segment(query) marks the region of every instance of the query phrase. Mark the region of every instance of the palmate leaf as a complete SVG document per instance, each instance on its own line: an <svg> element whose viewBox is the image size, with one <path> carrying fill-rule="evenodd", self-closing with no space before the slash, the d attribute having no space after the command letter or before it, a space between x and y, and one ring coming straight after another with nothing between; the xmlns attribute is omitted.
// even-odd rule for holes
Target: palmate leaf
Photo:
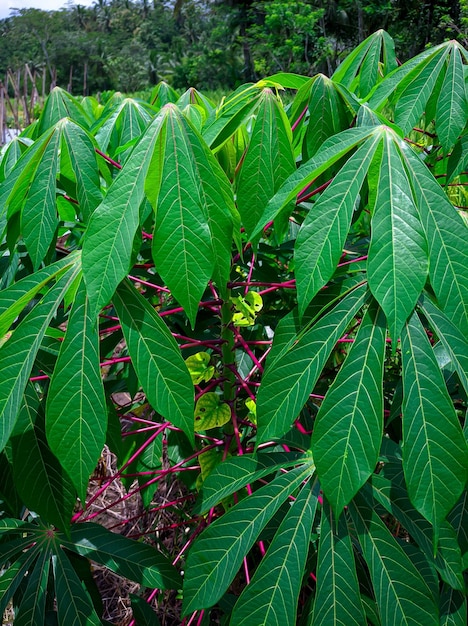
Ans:
<svg viewBox="0 0 468 626"><path fill-rule="evenodd" d="M76 501L75 491L70 478L66 475L59 462L47 445L44 411L37 394L30 383L26 388L21 409L11 437L11 441L13 461L13 473L16 486L24 504L41 516L44 521L64 530L68 530L71 517Z"/></svg>
<svg viewBox="0 0 468 626"><path fill-rule="evenodd" d="M241 126L253 112L257 106L262 92L261 87L253 84L243 85L234 92L225 100L217 110L214 119L208 121L203 130L203 139L213 152L219 150L222 146Z"/></svg>
<svg viewBox="0 0 468 626"><path fill-rule="evenodd" d="M130 266L134 239L139 223L139 210L144 198L144 181L147 174L156 142L163 122L159 115L151 124L135 148L111 186L104 200L95 210L89 222L83 246L83 271L91 308L90 315L94 319L102 307L106 305L111 298L117 286L128 273Z"/></svg>
<svg viewBox="0 0 468 626"><path fill-rule="evenodd" d="M61 274L69 267L75 264L80 256L80 252L73 252L64 258L34 273L19 280L0 292L0 338L3 337L13 323L28 303L42 291L49 281Z"/></svg>
<svg viewBox="0 0 468 626"><path fill-rule="evenodd" d="M0 184L0 235L3 237L4 230L7 224L6 218L10 219L21 210L27 200L31 185L31 181L33 180L37 169L40 165L42 157L52 139L56 134L55 129L52 129L37 140L30 146L16 163L5 180Z"/></svg>
<svg viewBox="0 0 468 626"><path fill-rule="evenodd" d="M184 308L192 325L194 325L199 303L207 284L213 273L215 263L210 230L206 217L204 203L199 190L204 181L199 181L199 172L194 166L192 143L195 137L188 122L173 104L167 104L160 114L164 120L159 144L164 155L164 161L159 160L160 172L159 188L153 189L147 184L147 194L156 212L152 251L153 257L157 270L175 297Z"/></svg>
<svg viewBox="0 0 468 626"><path fill-rule="evenodd" d="M465 586L463 579L460 548L453 527L447 522L443 522L440 528L439 541L436 555L434 557L433 536L433 531L430 524L411 504L406 490L403 486L391 481L380 475L373 475L372 480L372 493L374 498L392 515L401 523L418 545L428 561L434 564L442 579L455 589L463 590ZM366 484L365 489L366 495L369 488Z"/></svg>
<svg viewBox="0 0 468 626"><path fill-rule="evenodd" d="M236 181L237 195L236 193L237 205L248 237L261 216L267 203L286 179L295 169L295 161L292 147L292 135L289 123L280 103L277 98L270 89L264 89L260 99L255 122L252 130L250 142L242 162Z"/></svg>
<svg viewBox="0 0 468 626"><path fill-rule="evenodd" d="M112 155L115 155L117 149L125 145L139 137L145 130L151 121L154 115L154 111L145 103L137 101L131 98L125 98L116 105L109 108L101 117L93 128L93 133L102 151L108 152Z"/></svg>
<svg viewBox="0 0 468 626"><path fill-rule="evenodd" d="M449 355L453 366L466 393L468 394L468 341L461 332L447 317L430 299L425 293L419 304L420 308L428 320L430 325L443 345L447 354ZM467 427L467 423L465 419L465 431Z"/></svg>
<svg viewBox="0 0 468 626"><path fill-rule="evenodd" d="M193 511L201 514L205 513L224 499L249 484L281 469L285 469L298 464L305 458L303 453L287 452L277 452L272 453L253 455L245 454L225 461L216 467L204 481L197 504Z"/></svg>
<svg viewBox="0 0 468 626"><path fill-rule="evenodd" d="M105 442L107 423L107 411L99 363L99 339L95 322L89 315L89 305L83 280L78 288L73 306L68 319L67 329L51 379L47 397L46 416L47 438L51 449L60 462L75 486L81 501L85 502L89 477L94 469Z"/></svg>
<svg viewBox="0 0 468 626"><path fill-rule="evenodd" d="M91 120L81 105L80 102L65 90L59 87L55 87L50 93L44 104L36 129L37 135L40 135L53 126L59 121L64 118L69 118L80 125L84 128L88 128Z"/></svg>
<svg viewBox="0 0 468 626"><path fill-rule="evenodd" d="M381 71L385 75L394 70L397 66L397 62L395 56L394 43L391 37L383 30L378 30L357 46L336 69L332 77L332 81L340 83L353 90L364 98L375 85ZM383 60L383 65L381 62L381 55Z"/></svg>
<svg viewBox="0 0 468 626"><path fill-rule="evenodd" d="M65 120L62 124L62 150L67 152L77 189L77 199L79 203L81 213L84 221L87 222L91 215L102 200L102 194L100 186L100 178L96 154L92 140L88 133L79 126L69 120Z"/></svg>
<svg viewBox="0 0 468 626"><path fill-rule="evenodd" d="M459 591L453 589L447 585L443 585L440 598L440 626L466 626L468 622L467 613L468 615L467 598L466 593Z"/></svg>
<svg viewBox="0 0 468 626"><path fill-rule="evenodd" d="M315 421L311 445L312 450L322 488L336 515L339 516L346 505L374 471L377 462L383 430L383 370L385 351L386 327L384 317L379 307L371 305L361 323L358 333L345 361L321 405Z"/></svg>
<svg viewBox="0 0 468 626"><path fill-rule="evenodd" d="M331 277L342 253L354 209L359 198L360 190L375 152L381 140L381 133L376 131L348 160L324 192L310 210L302 225L297 237L295 247L296 281L299 309L301 316L312 299Z"/></svg>
<svg viewBox="0 0 468 626"><path fill-rule="evenodd" d="M463 64L461 52L457 44L454 41L454 46L451 51L447 69L441 89L440 95L438 99L436 113L436 130L441 142L444 152L448 153L451 147L454 145L467 123L468 111Z"/></svg>
<svg viewBox="0 0 468 626"><path fill-rule="evenodd" d="M349 506L349 512L355 527L364 558L369 569L379 611L382 626L435 626L439 625L438 612L431 591L414 565L389 531L374 509L358 494Z"/></svg>
<svg viewBox="0 0 468 626"><path fill-rule="evenodd" d="M436 547L440 525L459 498L465 486L468 475L468 448L457 416L429 341L416 313L407 322L402 338L403 384L404 388L403 409L403 466L409 495L413 505L434 525L434 545Z"/></svg>
<svg viewBox="0 0 468 626"><path fill-rule="evenodd" d="M401 159L390 132L384 138L374 213L371 226L372 236L368 257L368 274L369 288L386 314L392 339L396 341L406 320L412 311L425 284L428 271L428 255L426 237L415 206L410 183L406 175Z"/></svg>
<svg viewBox="0 0 468 626"><path fill-rule="evenodd" d="M297 321L293 312L280 322L277 334L280 339L279 345L274 342L272 351L274 358L268 359L257 398L257 444L279 436L287 432L305 404L333 348L340 337L366 300L368 295L364 286L360 286L349 294L311 328L299 333L295 327ZM283 327L292 327L289 332L285 332L286 341L283 346L281 339Z"/></svg>
<svg viewBox="0 0 468 626"><path fill-rule="evenodd" d="M31 549L24 552L4 571L0 577L0 613L3 616L5 610L10 600L22 582L25 576L32 565L38 554L38 549Z"/></svg>
<svg viewBox="0 0 468 626"><path fill-rule="evenodd" d="M165 589L178 589L181 584L181 578L176 569L164 555L152 546L132 540L124 536L113 533L97 524L90 523L72 525L70 540L60 538L61 543L68 549L107 567L116 573L146 587Z"/></svg>
<svg viewBox="0 0 468 626"><path fill-rule="evenodd" d="M28 578L28 583L19 608L15 615L15 626L42 626L44 623L47 589L49 575L51 554L48 549L43 549L39 555L33 569Z"/></svg>
<svg viewBox="0 0 468 626"><path fill-rule="evenodd" d="M303 142L303 155L305 159L314 156L328 138L347 128L349 124L348 122L345 105L335 84L332 80L322 74L320 74L311 79L312 84L310 89L310 93L308 105L309 113L309 120L306 129Z"/></svg>
<svg viewBox="0 0 468 626"><path fill-rule="evenodd" d="M118 288L113 298L113 302L120 320L129 352L140 382L150 403L156 411L184 431L188 438L193 442L194 432L193 412L194 408L194 393L192 379L183 360L178 346L166 325L144 297L142 297L128 281L124 281Z"/></svg>
<svg viewBox="0 0 468 626"><path fill-rule="evenodd" d="M82 586L81 582L69 560L65 553L59 549L55 553L52 559L54 575L58 622L60 626L101 626L101 622L96 613L89 596Z"/></svg>
<svg viewBox="0 0 468 626"><path fill-rule="evenodd" d="M399 95L395 109L395 121L402 129L407 134L419 120L423 113L427 102L436 84L440 73L445 70L445 63L447 50L442 49L439 53L433 56L423 63L415 67L408 75L405 79L405 83L401 83L407 85Z"/></svg>
<svg viewBox="0 0 468 626"><path fill-rule="evenodd" d="M428 243L429 255L429 277L439 305L452 322L468 337L468 252L466 246L466 226L433 176L412 149L403 142L398 143L413 187L421 221L423 225Z"/></svg>
<svg viewBox="0 0 468 626"><path fill-rule="evenodd" d="M187 562L184 584L184 596L183 613L187 614L197 609L210 607L219 600L226 590L237 572L244 557L252 547L261 530L286 499L303 480L312 474L314 468L310 463L299 466L286 474L282 474L247 498L243 500L214 522L202 533L190 550Z"/></svg>
<svg viewBox="0 0 468 626"><path fill-rule="evenodd" d="M318 501L318 489L312 490L309 481L302 488L278 529L266 554L261 561L249 585L245 587L234 607L230 622L234 626L249 626L253 624L269 626L292 626L296 624L297 604L305 565L308 553L309 539Z"/></svg>
<svg viewBox="0 0 468 626"><path fill-rule="evenodd" d="M48 326L67 291L77 277L80 271L79 265L75 265L66 271L44 297L21 322L12 335L0 348L0 451L4 448L12 430L21 405L23 394L35 359L43 338Z"/></svg>
<svg viewBox="0 0 468 626"><path fill-rule="evenodd" d="M33 177L30 181L27 196L21 212L21 227L24 240L35 270L39 267L46 254L49 247L53 240L58 223L56 204L56 181L58 166L61 131L60 126L57 126L51 136L38 164Z"/></svg>
<svg viewBox="0 0 468 626"><path fill-rule="evenodd" d="M317 576L317 589L314 603L313 616L309 626L325 626L329 624L348 626L363 626L367 623L365 617L360 595L351 541L343 515L336 521L328 501L324 498L320 528L320 540L318 553Z"/></svg>
<svg viewBox="0 0 468 626"><path fill-rule="evenodd" d="M328 139L323 145L321 150L288 177L282 186L269 202L263 214L251 235L251 240L258 236L266 224L275 219L290 202L294 201L303 188L353 150L359 144L370 137L376 131L368 128L351 128Z"/></svg>
<svg viewBox="0 0 468 626"><path fill-rule="evenodd" d="M214 267L213 276L222 297L227 298L226 284L229 279L231 265L230 261L233 236L237 247L241 248L240 235L240 217L234 202L233 190L229 180L203 139L190 124L184 123L183 128L188 151L190 153L197 191L197 198L211 233L211 241L214 258Z"/></svg>

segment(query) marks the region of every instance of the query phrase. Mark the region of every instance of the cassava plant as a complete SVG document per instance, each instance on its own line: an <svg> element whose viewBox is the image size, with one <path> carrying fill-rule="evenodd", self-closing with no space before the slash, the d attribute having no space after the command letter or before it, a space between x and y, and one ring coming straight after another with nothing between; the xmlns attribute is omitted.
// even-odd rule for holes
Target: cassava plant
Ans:
<svg viewBox="0 0 468 626"><path fill-rule="evenodd" d="M0 165L0 556L0 607L13 606L16 625L96 625L102 623L89 562L94 561L141 585L134 610L138 624L157 624L150 601L170 589L182 600L182 624L419 626L467 624L466 573L468 566L467 423L468 363L468 253L465 211L468 205L467 52L454 40L430 49L399 66L390 36L380 30L354 50L331 77L282 74L238 88L217 106L193 88L180 97L164 83L155 88L150 104L115 95L103 108L91 97L79 102L58 88L50 94L39 121L3 149ZM92 504L119 479L128 491L125 497L141 497L141 523L152 511L155 522L135 536L123 536L96 522ZM187 495L166 504L186 533L182 549L172 553L162 541L154 495L161 480L178 477ZM117 458L117 469L90 482L105 444Z"/></svg>

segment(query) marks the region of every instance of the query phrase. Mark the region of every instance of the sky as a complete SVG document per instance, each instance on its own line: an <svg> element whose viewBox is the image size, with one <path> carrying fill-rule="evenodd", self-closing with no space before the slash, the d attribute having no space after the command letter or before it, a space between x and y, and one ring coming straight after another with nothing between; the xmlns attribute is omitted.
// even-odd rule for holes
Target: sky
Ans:
<svg viewBox="0 0 468 626"><path fill-rule="evenodd" d="M68 5L67 0L0 0L0 19L7 18L10 14L10 9L15 8L36 8L44 10L57 10ZM73 0L72 4L78 4L86 6L91 6L94 2L94 0Z"/></svg>

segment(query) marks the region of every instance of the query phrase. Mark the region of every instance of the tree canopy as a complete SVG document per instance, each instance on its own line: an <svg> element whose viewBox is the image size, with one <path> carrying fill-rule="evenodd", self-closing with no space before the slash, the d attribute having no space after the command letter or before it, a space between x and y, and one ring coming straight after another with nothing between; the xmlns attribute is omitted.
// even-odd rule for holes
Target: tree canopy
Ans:
<svg viewBox="0 0 468 626"><path fill-rule="evenodd" d="M311 76L318 71L330 75L350 50L378 28L385 28L395 40L398 58L402 62L420 52L428 45L434 45L455 37L465 44L468 36L468 0L447 0L423 2L414 0L96 0L90 8L71 4L57 12L35 9L13 9L10 17L0 21L0 74L25 66L45 72L47 84L57 84L76 94L85 94L116 89L133 92L155 84L162 79L179 89L191 86L206 89L230 88L281 71L295 72Z"/></svg>

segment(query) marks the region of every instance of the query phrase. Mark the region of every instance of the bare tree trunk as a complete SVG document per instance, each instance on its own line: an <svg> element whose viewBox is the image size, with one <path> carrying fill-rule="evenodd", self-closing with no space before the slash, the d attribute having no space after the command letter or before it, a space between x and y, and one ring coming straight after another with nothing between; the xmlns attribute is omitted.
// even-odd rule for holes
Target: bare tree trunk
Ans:
<svg viewBox="0 0 468 626"><path fill-rule="evenodd" d="M69 72L69 78L67 88L67 90L71 95L72 91L73 71L73 67L71 64Z"/></svg>
<svg viewBox="0 0 468 626"><path fill-rule="evenodd" d="M88 64L86 60L84 64L83 83L83 96L87 96L87 78Z"/></svg>

